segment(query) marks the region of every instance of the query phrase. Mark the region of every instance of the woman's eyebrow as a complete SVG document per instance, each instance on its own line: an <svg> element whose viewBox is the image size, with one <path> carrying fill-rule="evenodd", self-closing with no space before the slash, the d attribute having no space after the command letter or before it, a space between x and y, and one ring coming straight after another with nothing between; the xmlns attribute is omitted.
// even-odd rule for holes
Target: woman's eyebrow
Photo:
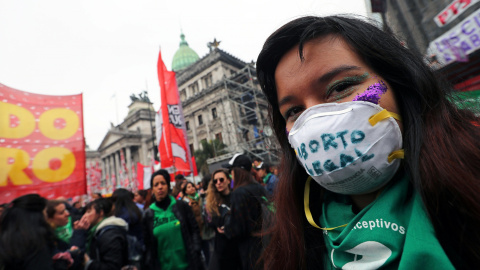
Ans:
<svg viewBox="0 0 480 270"><path fill-rule="evenodd" d="M348 65L342 65L337 67L322 75L318 80L319 83L324 83L328 82L333 78L339 74L343 72L353 70L357 70L362 69L358 66ZM279 108L285 104L291 102L295 97L291 95L290 95L283 98L278 102L278 106Z"/></svg>
<svg viewBox="0 0 480 270"><path fill-rule="evenodd" d="M326 73L319 78L318 82L323 83L329 82L330 80L339 74L343 72L353 70L357 70L361 68L357 66L347 65L343 65L338 67L337 67Z"/></svg>
<svg viewBox="0 0 480 270"><path fill-rule="evenodd" d="M287 96L283 98L278 102L278 106L279 108L285 104L290 102L290 101L294 99L294 96L290 95L288 96Z"/></svg>

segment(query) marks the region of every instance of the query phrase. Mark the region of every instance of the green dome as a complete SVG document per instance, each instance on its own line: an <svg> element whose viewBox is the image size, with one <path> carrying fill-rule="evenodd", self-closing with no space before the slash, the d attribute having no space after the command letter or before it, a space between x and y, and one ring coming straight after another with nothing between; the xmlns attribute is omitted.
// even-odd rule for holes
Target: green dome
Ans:
<svg viewBox="0 0 480 270"><path fill-rule="evenodd" d="M183 69L187 67L196 62L199 58L198 54L188 46L188 44L185 40L185 36L182 32L180 36L181 38L180 47L176 52L173 58L172 63L172 70L174 71L178 71Z"/></svg>

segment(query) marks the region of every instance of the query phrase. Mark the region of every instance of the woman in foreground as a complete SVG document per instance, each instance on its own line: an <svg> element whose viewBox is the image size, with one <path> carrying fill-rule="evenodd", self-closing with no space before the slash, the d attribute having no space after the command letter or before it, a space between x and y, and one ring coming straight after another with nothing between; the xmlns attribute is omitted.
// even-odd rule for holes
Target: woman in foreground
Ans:
<svg viewBox="0 0 480 270"><path fill-rule="evenodd" d="M326 17L303 17L290 22L280 28L267 39L257 61L257 73L262 89L270 102L270 115L276 135L283 149L282 170L275 199L276 217L270 243L262 257L266 269L329 269L338 268L373 269L377 268L400 269L473 269L480 260L480 205L477 195L480 191L480 148L478 119L472 112L458 109L452 102L452 90L429 69L421 57L402 45L395 37L360 19L350 17L330 16Z"/></svg>
<svg viewBox="0 0 480 270"><path fill-rule="evenodd" d="M145 211L143 222L144 226L146 252L144 261L145 269L187 269L191 270L198 269L205 269L201 260L201 241L198 226L192 211L186 202L180 200L176 200L170 193L170 174L165 170L162 169L155 172L151 177L151 187L156 200Z"/></svg>

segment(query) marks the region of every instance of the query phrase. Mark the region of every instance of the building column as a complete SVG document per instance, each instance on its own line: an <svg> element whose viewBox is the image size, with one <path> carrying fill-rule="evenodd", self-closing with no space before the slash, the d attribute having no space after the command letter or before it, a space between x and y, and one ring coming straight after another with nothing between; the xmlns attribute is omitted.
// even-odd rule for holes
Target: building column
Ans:
<svg viewBox="0 0 480 270"><path fill-rule="evenodd" d="M130 180L130 182L136 181L136 179L133 179L132 167L131 156L131 151L130 146L128 146L124 149L126 149L126 164L128 172L128 177Z"/></svg>
<svg viewBox="0 0 480 270"><path fill-rule="evenodd" d="M145 166L151 165L150 164L150 162L148 162L147 157L147 148L146 139L142 139L141 141L140 154L140 163Z"/></svg>
<svg viewBox="0 0 480 270"><path fill-rule="evenodd" d="M199 149L199 144L198 140L196 127L197 123L196 115L192 113L192 117L193 121L191 122L193 122L191 126L194 142L194 150Z"/></svg>
<svg viewBox="0 0 480 270"><path fill-rule="evenodd" d="M115 162L115 168L116 180L116 184L115 188L121 184L119 180L120 180L119 177L120 176L119 172L121 167L120 158L120 151L116 151L114 154Z"/></svg>
<svg viewBox="0 0 480 270"><path fill-rule="evenodd" d="M102 175L101 177L103 185L100 186L102 187L106 187L104 186L108 185L108 182L106 180L106 172L107 174L106 165L106 160L107 159L103 158L101 160Z"/></svg>
<svg viewBox="0 0 480 270"><path fill-rule="evenodd" d="M205 110L207 111L205 119L205 123L207 134L207 142L214 139L214 135L213 134L213 139L210 133L210 124L211 120L210 122L211 111L208 110L208 108Z"/></svg>

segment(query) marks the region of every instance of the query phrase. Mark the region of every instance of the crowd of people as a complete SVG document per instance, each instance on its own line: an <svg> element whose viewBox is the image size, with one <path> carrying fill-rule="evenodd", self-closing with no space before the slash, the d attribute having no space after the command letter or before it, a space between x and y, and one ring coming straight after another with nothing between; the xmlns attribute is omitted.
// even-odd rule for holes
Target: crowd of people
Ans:
<svg viewBox="0 0 480 270"><path fill-rule="evenodd" d="M273 166L241 154L235 154L225 167L215 171L198 185L177 174L173 180L166 170L155 171L150 180L151 190L132 193L118 188L109 199L99 196L83 207L70 205L61 199L49 201L35 194L28 194L0 207L0 269L340 269L476 269L480 259L480 181L480 142L479 117L469 109L458 108L454 103L453 88L425 63L421 55L402 44L393 33L361 18L349 16L306 17L296 19L279 28L266 40L257 62L257 77L268 101L271 124L282 151L280 165Z"/></svg>
<svg viewBox="0 0 480 270"><path fill-rule="evenodd" d="M255 199L256 195L267 199L266 183L255 180L265 178L265 165L259 165L256 171L249 157L242 155L235 155L225 168L215 171L213 175L203 177L202 182L197 184L188 180L181 174L175 176L175 187L171 188L171 176L166 170L160 169L152 175L150 183L151 189L132 192L126 189L118 188L109 196L103 197L100 193L91 194L91 199L85 206L81 200L71 204L64 198L47 200L36 194L24 195L5 205L0 217L0 269L85 269L89 270L122 269L255 269L257 260L260 256L260 242L261 224L252 222L260 219L261 203Z"/></svg>

